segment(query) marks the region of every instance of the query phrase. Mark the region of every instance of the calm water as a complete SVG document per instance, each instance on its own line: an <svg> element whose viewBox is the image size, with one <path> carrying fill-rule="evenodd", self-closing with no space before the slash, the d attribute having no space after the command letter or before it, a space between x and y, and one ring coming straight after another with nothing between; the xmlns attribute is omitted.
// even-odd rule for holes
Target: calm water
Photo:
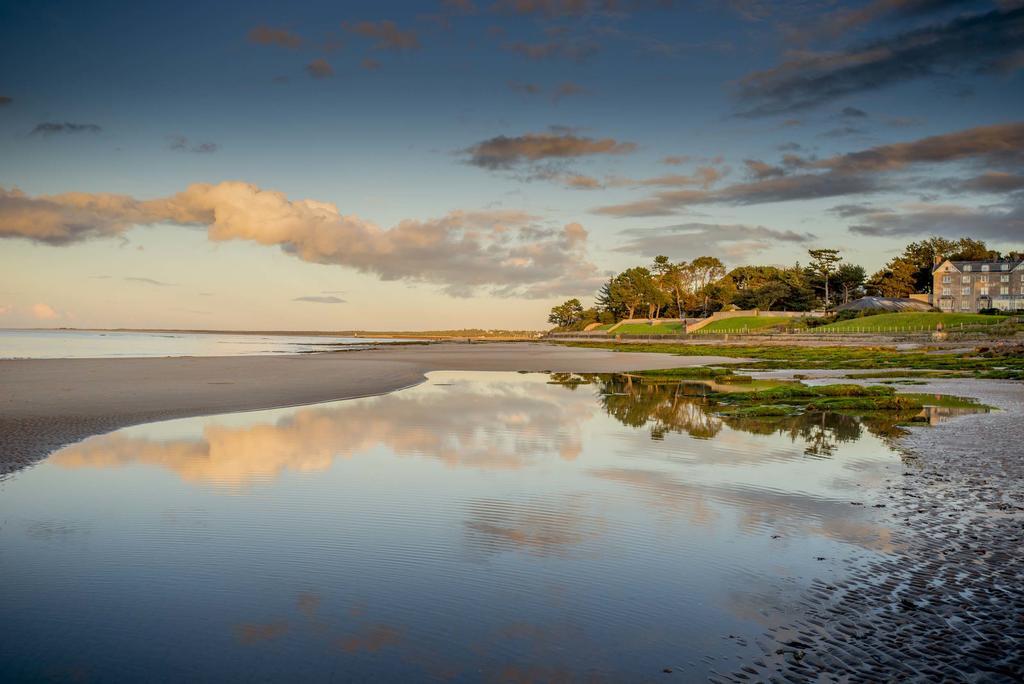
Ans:
<svg viewBox="0 0 1024 684"><path fill-rule="evenodd" d="M0 681L44 678L115 681L357 680L542 681L576 678L619 681L663 679L662 668L672 667L683 680L734 667L745 643L784 617L785 606L814 578L835 577L846 558L873 558L891 551L887 511L859 505L900 469L897 455L877 436L892 428L837 415L724 421L709 411L692 385L641 385L636 380L505 373L433 373L426 384L386 396L298 408L173 421L129 428L67 447L39 465L0 482Z"/></svg>
<svg viewBox="0 0 1024 684"><path fill-rule="evenodd" d="M45 330L0 330L0 358L76 358L121 357L206 356L260 355L280 353L295 353L330 350L340 345L355 345L374 342L395 342L391 339L315 336L303 336L158 332L108 332Z"/></svg>

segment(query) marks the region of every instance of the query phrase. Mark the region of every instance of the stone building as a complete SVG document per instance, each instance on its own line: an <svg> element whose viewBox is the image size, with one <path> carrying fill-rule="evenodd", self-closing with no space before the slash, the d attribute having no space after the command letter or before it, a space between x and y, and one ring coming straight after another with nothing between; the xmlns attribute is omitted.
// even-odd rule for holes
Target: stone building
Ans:
<svg viewBox="0 0 1024 684"><path fill-rule="evenodd" d="M933 304L944 312L974 312L992 308L1007 311L1024 310L1024 260L976 261L958 261L944 260L933 267Z"/></svg>

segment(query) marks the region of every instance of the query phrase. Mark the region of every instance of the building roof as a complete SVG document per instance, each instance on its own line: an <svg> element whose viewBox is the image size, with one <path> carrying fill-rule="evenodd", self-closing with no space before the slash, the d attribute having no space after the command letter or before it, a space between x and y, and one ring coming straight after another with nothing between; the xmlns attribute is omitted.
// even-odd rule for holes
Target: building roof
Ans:
<svg viewBox="0 0 1024 684"><path fill-rule="evenodd" d="M890 312L930 311L933 307L926 302L907 298L891 298L867 296L835 307L835 311L858 310L882 310Z"/></svg>
<svg viewBox="0 0 1024 684"><path fill-rule="evenodd" d="M946 263L952 264L958 270L963 272L965 265L971 265L971 271L980 271L982 266L988 265L990 271L997 271L1001 270L1004 264L1008 264L1011 271L1015 269L1022 264L1024 260L983 260L973 261L957 260L955 261L946 259L933 266L933 272Z"/></svg>

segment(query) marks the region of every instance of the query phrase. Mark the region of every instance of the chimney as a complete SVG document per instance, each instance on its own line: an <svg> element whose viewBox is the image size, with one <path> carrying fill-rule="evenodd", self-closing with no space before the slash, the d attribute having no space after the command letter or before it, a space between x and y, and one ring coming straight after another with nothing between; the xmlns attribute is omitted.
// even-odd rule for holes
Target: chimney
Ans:
<svg viewBox="0 0 1024 684"><path fill-rule="evenodd" d="M941 256L937 254L933 257L933 266L938 266L943 260Z"/></svg>

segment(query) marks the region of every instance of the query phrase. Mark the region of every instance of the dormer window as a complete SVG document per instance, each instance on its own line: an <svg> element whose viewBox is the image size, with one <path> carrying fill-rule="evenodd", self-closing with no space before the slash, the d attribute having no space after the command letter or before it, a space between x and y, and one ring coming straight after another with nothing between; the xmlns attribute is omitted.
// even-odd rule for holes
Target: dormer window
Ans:
<svg viewBox="0 0 1024 684"><path fill-rule="evenodd" d="M965 272L969 272L972 270L972 266L970 264L966 264L963 269Z"/></svg>
<svg viewBox="0 0 1024 684"><path fill-rule="evenodd" d="M989 270L989 265L987 264L985 264L981 266L981 270L984 272L990 271Z"/></svg>
<svg viewBox="0 0 1024 684"><path fill-rule="evenodd" d="M1002 264L1001 265L1001 270L1005 271L1009 270L1009 265L1008 263L1004 263Z"/></svg>

